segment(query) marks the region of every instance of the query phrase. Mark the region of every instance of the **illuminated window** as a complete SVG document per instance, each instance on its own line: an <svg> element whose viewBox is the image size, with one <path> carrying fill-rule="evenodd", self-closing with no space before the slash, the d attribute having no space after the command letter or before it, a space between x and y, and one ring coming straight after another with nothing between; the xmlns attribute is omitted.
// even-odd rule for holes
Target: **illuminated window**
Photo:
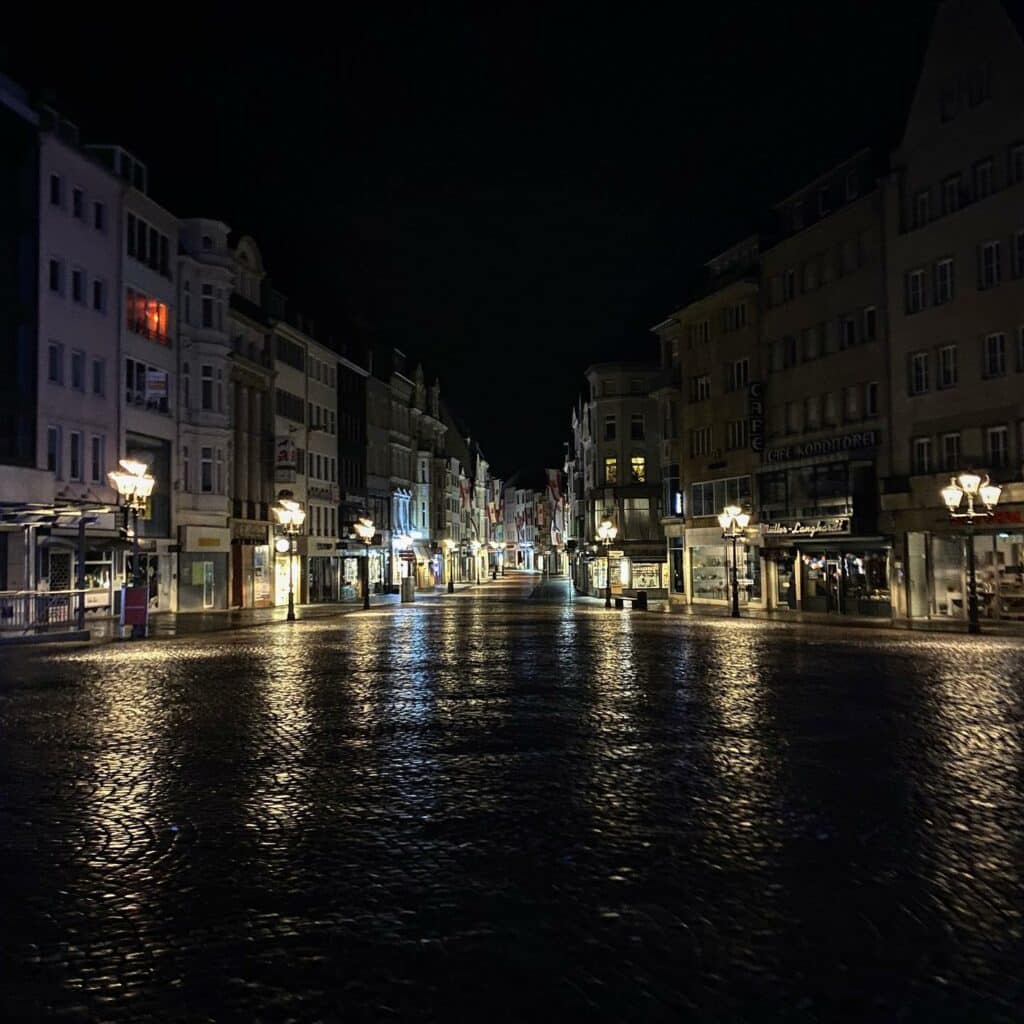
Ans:
<svg viewBox="0 0 1024 1024"><path fill-rule="evenodd" d="M631 478L634 483L644 483L646 480L645 456L631 456Z"/></svg>
<svg viewBox="0 0 1024 1024"><path fill-rule="evenodd" d="M168 329L168 309L167 305L129 288L126 293L126 321L129 329L161 344L169 344Z"/></svg>
<svg viewBox="0 0 1024 1024"><path fill-rule="evenodd" d="M617 484L618 480L618 465L616 457L608 457L604 460L605 470L605 480L606 484Z"/></svg>

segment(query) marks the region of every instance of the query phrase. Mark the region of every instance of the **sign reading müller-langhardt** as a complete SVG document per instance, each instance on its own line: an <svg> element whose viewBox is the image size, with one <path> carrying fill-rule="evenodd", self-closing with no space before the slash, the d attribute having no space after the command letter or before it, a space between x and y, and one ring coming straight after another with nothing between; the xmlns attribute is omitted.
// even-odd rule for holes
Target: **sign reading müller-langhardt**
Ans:
<svg viewBox="0 0 1024 1024"><path fill-rule="evenodd" d="M837 516L804 521L778 522L766 523L762 525L762 533L766 536L779 536L812 538L816 536L828 536L845 535L851 533L851 525L850 518L846 516Z"/></svg>
<svg viewBox="0 0 1024 1024"><path fill-rule="evenodd" d="M880 440L878 431L866 430L835 437L809 441L766 450L766 461L770 463L780 462L876 447Z"/></svg>

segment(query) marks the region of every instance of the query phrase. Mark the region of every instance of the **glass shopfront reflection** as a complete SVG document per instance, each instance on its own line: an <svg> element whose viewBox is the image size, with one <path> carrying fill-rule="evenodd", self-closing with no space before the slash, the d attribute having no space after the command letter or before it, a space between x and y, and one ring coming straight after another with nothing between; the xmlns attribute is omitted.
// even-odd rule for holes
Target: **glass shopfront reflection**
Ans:
<svg viewBox="0 0 1024 1024"><path fill-rule="evenodd" d="M889 551L885 549L859 551L840 551L818 550L801 552L801 606L803 611L832 613L853 616L890 617L892 612L889 578Z"/></svg>
<svg viewBox="0 0 1024 1024"><path fill-rule="evenodd" d="M692 596L694 601L709 600L727 601L730 597L732 554L731 544L722 544L690 547L690 569ZM762 596L760 550L757 546L740 543L737 547L740 602L760 601Z"/></svg>

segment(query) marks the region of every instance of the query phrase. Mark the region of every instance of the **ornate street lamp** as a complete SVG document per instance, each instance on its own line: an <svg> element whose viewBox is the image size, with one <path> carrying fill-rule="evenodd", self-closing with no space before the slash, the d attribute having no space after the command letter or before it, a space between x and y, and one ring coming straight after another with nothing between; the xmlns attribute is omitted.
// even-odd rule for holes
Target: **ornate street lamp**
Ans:
<svg viewBox="0 0 1024 1024"><path fill-rule="evenodd" d="M991 518L1001 495L1001 487L991 483L987 474L983 478L975 473L967 471L954 478L940 492L952 520L963 519L967 521L968 570L968 632L975 635L981 632L979 619L974 542L974 519L979 518ZM967 500L965 511L959 511L965 496ZM976 508L976 500L980 501L982 508Z"/></svg>
<svg viewBox="0 0 1024 1024"><path fill-rule="evenodd" d="M739 604L738 561L737 548L737 541L744 536L751 517L736 505L730 505L725 507L723 511L718 517L722 532L723 539L732 540L732 561L731 574L732 596L731 617L740 617Z"/></svg>
<svg viewBox="0 0 1024 1024"><path fill-rule="evenodd" d="M108 472L109 481L123 501L125 510L125 525L127 530L131 513L131 528L133 540L133 584L137 586L143 582L141 572L138 527L138 519L140 512L144 511L155 486L155 478L149 474L147 463L122 458L120 462L121 469Z"/></svg>
<svg viewBox="0 0 1024 1024"><path fill-rule="evenodd" d="M475 539L471 541L471 548L474 565L474 582L478 584L480 582L479 575L479 552L481 548L481 543Z"/></svg>
<svg viewBox="0 0 1024 1024"><path fill-rule="evenodd" d="M287 552L289 556L288 570L289 576L287 621L295 621L294 594L294 562L296 551L296 539L302 529L307 514L298 501L282 496L276 505L272 506L274 516L285 535L287 547L279 541L274 546L281 553Z"/></svg>
<svg viewBox="0 0 1024 1024"><path fill-rule="evenodd" d="M611 609L610 563L609 550L617 534L617 527L607 518L600 523L598 530L598 537L605 549L606 573L606 592L605 607Z"/></svg>
<svg viewBox="0 0 1024 1024"><path fill-rule="evenodd" d="M358 538L363 541L366 546L366 554L364 560L364 585L363 606L364 610L370 609L369 584L369 560L370 548L375 532L375 525L369 517L359 517L353 526Z"/></svg>
<svg viewBox="0 0 1024 1024"><path fill-rule="evenodd" d="M441 543L447 557L446 561L448 581L447 582L447 593L454 593L454 553L456 545L455 541L450 538L444 538Z"/></svg>

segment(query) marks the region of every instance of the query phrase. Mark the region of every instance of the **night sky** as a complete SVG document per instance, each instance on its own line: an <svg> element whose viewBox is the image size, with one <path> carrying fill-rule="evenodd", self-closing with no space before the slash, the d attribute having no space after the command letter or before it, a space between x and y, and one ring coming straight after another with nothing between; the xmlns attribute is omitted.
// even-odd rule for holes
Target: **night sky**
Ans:
<svg viewBox="0 0 1024 1024"><path fill-rule="evenodd" d="M800 0L783 4L717 4L696 15L688 4L668 15L621 7L616 17L582 5L573 13L547 5L480 6L470 14L367 4L322 22L296 17L290 26L248 8L165 6L113 31L105 15L19 33L0 43L0 69L31 88L50 88L52 102L80 126L86 141L121 143L150 165L150 192L178 216L214 216L257 238L275 286L340 336L351 329L398 346L441 376L442 392L501 472L559 462L585 365L604 359L655 359L651 327L681 305L706 260L754 229L772 204L859 147L897 140L925 46L936 0Z"/></svg>

